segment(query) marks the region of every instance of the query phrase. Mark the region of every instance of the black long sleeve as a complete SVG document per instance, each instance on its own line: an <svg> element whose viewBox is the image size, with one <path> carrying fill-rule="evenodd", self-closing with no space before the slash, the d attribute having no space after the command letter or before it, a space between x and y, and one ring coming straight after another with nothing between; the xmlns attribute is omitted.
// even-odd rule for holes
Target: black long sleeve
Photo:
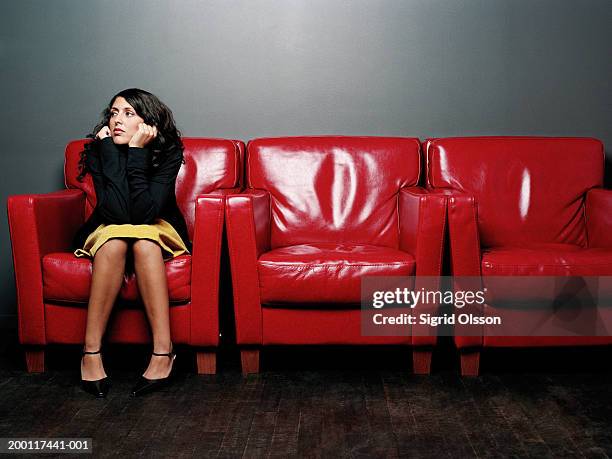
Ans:
<svg viewBox="0 0 612 459"><path fill-rule="evenodd" d="M131 206L130 211L132 224L150 224L158 217L170 198L174 196L176 178L182 163L182 154L178 151L170 153L157 168L150 167L150 151L145 148L139 148L129 147L127 161L127 179ZM150 175L150 169L154 169Z"/></svg>
<svg viewBox="0 0 612 459"><path fill-rule="evenodd" d="M81 248L89 234L101 224L150 224L160 217L172 225L179 234L189 250L191 250L187 226L176 201L175 190L175 181L182 163L182 154L180 150L170 151L159 166L154 168L150 164L150 151L146 148L126 148L115 145L109 137L89 151L86 158L88 170L92 176L97 198L97 206L88 221L84 223L75 236L73 243L75 248Z"/></svg>
<svg viewBox="0 0 612 459"><path fill-rule="evenodd" d="M100 142L98 151L90 150L87 155L87 166L92 176L96 193L98 211L103 219L109 223L118 224L130 223L130 213L129 190L127 178L125 153L118 149L109 136Z"/></svg>

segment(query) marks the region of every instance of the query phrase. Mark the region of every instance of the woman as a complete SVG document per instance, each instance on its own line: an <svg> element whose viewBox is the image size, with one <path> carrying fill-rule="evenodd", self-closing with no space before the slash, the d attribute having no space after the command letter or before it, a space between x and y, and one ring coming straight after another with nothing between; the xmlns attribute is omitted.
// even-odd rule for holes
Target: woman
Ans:
<svg viewBox="0 0 612 459"><path fill-rule="evenodd" d="M92 176L96 193L97 203L92 215L75 236L75 255L93 257L93 272L88 308L85 342L81 364L82 387L88 392L98 397L106 396L110 385L103 366L100 351L102 339L110 313L123 281L126 264L130 270L132 260L140 295L143 300L153 336L153 352L148 367L132 391L134 396L154 390L168 381L175 357L172 346L169 322L169 300L165 273L164 260L189 252L190 247L186 225L177 205L174 191L176 178L183 159L183 146L170 109L153 94L139 89L127 89L114 96L103 113L102 120L89 136L93 141L87 144L81 155L79 181L88 173Z"/></svg>

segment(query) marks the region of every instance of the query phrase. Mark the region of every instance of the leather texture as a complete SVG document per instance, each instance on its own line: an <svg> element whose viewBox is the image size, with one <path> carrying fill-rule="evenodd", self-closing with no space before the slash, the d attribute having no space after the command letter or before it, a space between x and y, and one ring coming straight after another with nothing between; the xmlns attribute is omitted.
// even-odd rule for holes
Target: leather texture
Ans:
<svg viewBox="0 0 612 459"><path fill-rule="evenodd" d="M495 310L490 302L512 309L512 304L537 304L545 289L522 283L513 287L511 282L501 284L493 276L612 276L611 224L612 196L609 190L603 190L604 150L601 141L591 138L537 137L468 137L463 138L430 139L424 143L427 173L427 187L447 194L451 266L454 276L474 276L469 280L455 282L469 282L472 289L485 287L489 290L484 308L484 315L491 315ZM610 337L508 337L488 336L493 333L483 326L480 336L464 336L460 327L456 329L455 342L459 348L487 346L522 346L603 344L612 342ZM527 312L523 318L518 311L516 320L534 320Z"/></svg>
<svg viewBox="0 0 612 459"><path fill-rule="evenodd" d="M446 195L417 187L420 177L421 156L419 139L388 137L329 137L258 138L247 144L247 191L227 198L226 217L234 296L237 341L239 345L283 344L412 344L412 337L362 337L360 317L360 278L365 275L440 275L446 210ZM435 344L435 337L427 337L423 345Z"/></svg>
<svg viewBox="0 0 612 459"><path fill-rule="evenodd" d="M398 247L398 230L397 194L400 188L418 185L420 166L419 141L411 138L353 137L299 137L295 138L262 139L253 140L248 143L248 187L270 192L271 230L270 243L272 248L315 242L342 242L361 243L392 247Z"/></svg>
<svg viewBox="0 0 612 459"><path fill-rule="evenodd" d="M586 223L584 217L584 196L591 188L600 188L603 182L604 152L602 143L595 139L581 138L501 137L431 139L427 146L429 182L433 188L447 188L473 196L478 204L478 227L481 244L485 247L511 246L526 243L555 243L579 245L583 247L587 246Z"/></svg>
<svg viewBox="0 0 612 459"><path fill-rule="evenodd" d="M82 303L85 308L88 301L91 284L92 264L88 258L78 258L68 252L46 254L42 259L43 273L43 295L46 301L51 302ZM187 303L191 297L190 289L191 283L191 255L181 255L165 263L169 294L170 302ZM135 302L141 300L136 282L135 273L125 274L125 280L119 294L119 299Z"/></svg>
<svg viewBox="0 0 612 459"><path fill-rule="evenodd" d="M357 345L412 345L412 336L364 336L361 332L361 310L303 310L291 309L263 308L263 333L264 339L262 344L267 345L344 345L348 344Z"/></svg>
<svg viewBox="0 0 612 459"><path fill-rule="evenodd" d="M604 189L591 189L587 194L586 200L585 215L587 224L588 246L591 248L605 248L612 249L612 190Z"/></svg>
<svg viewBox="0 0 612 459"><path fill-rule="evenodd" d="M41 345L46 343L46 319L44 307L42 275L42 257L49 253L70 250L73 236L84 221L85 195L77 190L64 190L45 194L9 196L7 202L9 226L16 283L18 322L18 333L21 343L26 344Z"/></svg>
<svg viewBox="0 0 612 459"><path fill-rule="evenodd" d="M482 271L483 277L490 276L612 276L612 249L597 248L593 249L588 248L584 249L578 246L563 244L534 244L533 246L513 248L506 248L484 249L482 256Z"/></svg>
<svg viewBox="0 0 612 459"><path fill-rule="evenodd" d="M53 304L45 304L44 308L46 332L46 344L80 344L84 343L87 314L87 309L82 307L69 307ZM150 329L144 308L130 308L117 305L113 313L113 319L108 323L105 339L112 343L139 344L147 343L151 341ZM191 312L193 308L188 305L179 305L170 308L170 328L173 342L187 344L191 342L190 333Z"/></svg>
<svg viewBox="0 0 612 459"><path fill-rule="evenodd" d="M16 278L18 302L19 334L22 344L82 343L84 333L92 265L89 259L78 259L72 255L71 239L95 206L96 200L91 177L87 175L82 183L77 180L80 153L86 140L78 140L69 143L66 149L64 167L67 190L40 195L11 196L8 200L9 222ZM226 197L239 191L242 185L244 142L221 139L183 138L185 162L180 169L176 185L177 202L185 218L193 245L193 253L165 262L171 303L170 314L173 342L195 346L217 346L219 339L219 275ZM151 341L148 326L133 273L126 276L119 297L121 305L109 325L108 338L111 342L142 343Z"/></svg>
<svg viewBox="0 0 612 459"><path fill-rule="evenodd" d="M265 304L304 303L344 303L353 304L359 307L361 299L361 276L409 276L415 274L415 259L411 254L394 249L370 245L319 243L297 245L275 249L264 254L258 259L258 267L261 302Z"/></svg>

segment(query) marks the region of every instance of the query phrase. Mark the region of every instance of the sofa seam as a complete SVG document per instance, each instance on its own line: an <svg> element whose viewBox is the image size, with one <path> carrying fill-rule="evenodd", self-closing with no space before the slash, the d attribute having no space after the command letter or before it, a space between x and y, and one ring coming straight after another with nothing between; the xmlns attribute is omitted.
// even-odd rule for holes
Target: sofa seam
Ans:
<svg viewBox="0 0 612 459"><path fill-rule="evenodd" d="M341 267L346 267L377 266L403 266L414 265L416 262L407 262L385 263L361 264L340 263L334 264L313 264L301 265L297 266L293 263L275 263L262 261L258 261L259 264L271 267L276 266L290 267L294 267L297 269L302 269L316 267L328 268Z"/></svg>

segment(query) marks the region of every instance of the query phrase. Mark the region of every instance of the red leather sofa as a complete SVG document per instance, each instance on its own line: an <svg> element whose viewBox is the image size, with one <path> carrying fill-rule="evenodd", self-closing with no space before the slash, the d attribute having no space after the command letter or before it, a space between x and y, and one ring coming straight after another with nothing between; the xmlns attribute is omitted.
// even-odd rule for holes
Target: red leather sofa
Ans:
<svg viewBox="0 0 612 459"><path fill-rule="evenodd" d="M79 156L85 140L70 142L66 148L64 169L66 189L48 194L12 196L8 199L9 222L17 289L19 339L25 347L28 372L44 371L44 348L50 343L83 344L92 265L90 259L74 257L70 249L73 236L95 206L96 198L91 178L88 174L83 182L77 181ZM177 177L176 193L177 201L186 221L193 244L193 254L178 257L165 263L171 304L170 313L172 338L175 343L193 346L197 352L198 373L216 373L216 349L219 341L219 271L224 219L225 196L240 191L243 166L244 146L243 142L219 139L183 138L185 161ZM126 278L109 323L106 338L110 343L150 343L150 334L133 273Z"/></svg>
<svg viewBox="0 0 612 459"><path fill-rule="evenodd" d="M432 348L437 338L429 336L362 336L360 320L360 281L363 276L440 275L446 204L445 198L418 187L421 170L420 142L416 138L368 137L330 137L261 138L247 144L247 189L241 194L227 197L226 218L234 297L237 343L240 347L243 374L258 372L260 347L270 345L313 345L320 344L369 345L374 344L413 345L414 372L429 373Z"/></svg>
<svg viewBox="0 0 612 459"><path fill-rule="evenodd" d="M455 276L473 276L480 279L480 286L486 286L488 276L612 276L612 190L602 189L605 156L602 143L596 139L586 138L504 137L432 138L423 145L426 156L428 188L444 192L449 196L448 211L452 271ZM478 375L479 358L482 347L519 347L611 344L612 336L493 336L484 326L479 336L455 336L455 342L461 353L462 375ZM530 320L530 310L522 311L518 307L513 320ZM484 315L495 315L495 305L484 304ZM528 303L529 298L520 298Z"/></svg>

